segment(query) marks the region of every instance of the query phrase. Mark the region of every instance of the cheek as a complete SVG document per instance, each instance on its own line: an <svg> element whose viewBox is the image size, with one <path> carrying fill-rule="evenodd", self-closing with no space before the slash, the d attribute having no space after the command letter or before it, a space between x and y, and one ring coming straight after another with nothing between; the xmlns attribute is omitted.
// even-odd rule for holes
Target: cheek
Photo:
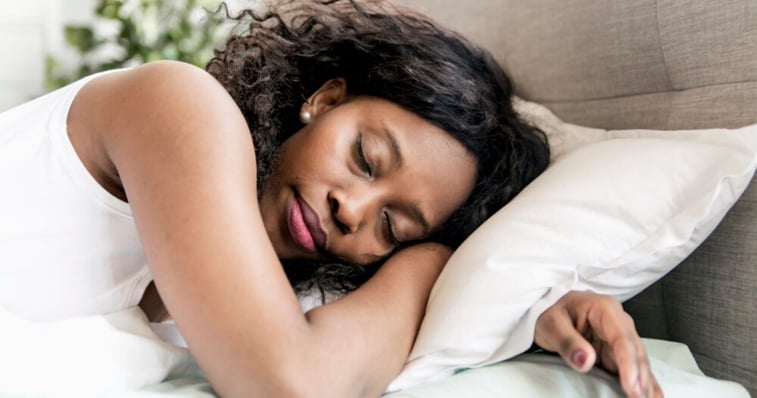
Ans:
<svg viewBox="0 0 757 398"><path fill-rule="evenodd" d="M295 177L320 180L330 175L337 175L349 170L350 152L349 145L328 135L323 134L319 135L314 132L299 133L287 140L281 148L279 166L281 173Z"/></svg>
<svg viewBox="0 0 757 398"><path fill-rule="evenodd" d="M356 235L346 235L341 237L338 244L334 245L332 254L345 261L361 265L369 265L378 261L391 253L377 240L376 236L372 235L366 231L365 233L360 233Z"/></svg>

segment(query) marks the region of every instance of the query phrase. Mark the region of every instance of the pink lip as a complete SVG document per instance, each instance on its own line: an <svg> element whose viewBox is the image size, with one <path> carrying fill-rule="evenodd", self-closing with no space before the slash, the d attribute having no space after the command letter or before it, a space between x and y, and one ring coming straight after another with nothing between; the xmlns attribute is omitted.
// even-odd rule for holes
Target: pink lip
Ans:
<svg viewBox="0 0 757 398"><path fill-rule="evenodd" d="M314 211L308 206L306 202L296 195L290 205L288 217L288 223L292 239L295 243L309 251L316 251L323 248L325 244L325 234L319 224L318 218Z"/></svg>

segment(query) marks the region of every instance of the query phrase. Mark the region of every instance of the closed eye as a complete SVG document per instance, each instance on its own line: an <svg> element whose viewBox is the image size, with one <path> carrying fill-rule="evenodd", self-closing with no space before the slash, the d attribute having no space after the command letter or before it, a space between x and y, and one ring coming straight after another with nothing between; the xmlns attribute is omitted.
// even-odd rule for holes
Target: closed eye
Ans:
<svg viewBox="0 0 757 398"><path fill-rule="evenodd" d="M389 242L396 248L400 247L402 243L397 239L394 233L392 224L388 212L384 210L384 233L387 241Z"/></svg>
<svg viewBox="0 0 757 398"><path fill-rule="evenodd" d="M365 156L362 141L363 136L361 132L357 137L355 145L356 149L358 166L368 177L372 177L373 171Z"/></svg>

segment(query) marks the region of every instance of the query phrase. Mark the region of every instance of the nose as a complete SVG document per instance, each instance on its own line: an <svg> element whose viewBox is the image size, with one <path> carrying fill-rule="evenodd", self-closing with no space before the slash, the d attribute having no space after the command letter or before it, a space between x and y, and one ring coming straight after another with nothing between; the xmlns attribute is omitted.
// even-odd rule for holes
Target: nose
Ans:
<svg viewBox="0 0 757 398"><path fill-rule="evenodd" d="M378 189L370 189L366 186L360 186L356 185L345 189L335 189L330 191L328 195L329 204L333 219L339 229L345 234L358 232L363 227L370 224L371 220L379 213L381 205L381 195Z"/></svg>

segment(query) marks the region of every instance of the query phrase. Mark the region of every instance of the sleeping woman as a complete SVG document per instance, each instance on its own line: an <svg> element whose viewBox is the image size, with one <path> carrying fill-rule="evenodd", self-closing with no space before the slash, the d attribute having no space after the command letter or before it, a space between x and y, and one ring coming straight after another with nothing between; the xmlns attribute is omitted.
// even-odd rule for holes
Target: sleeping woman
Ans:
<svg viewBox="0 0 757 398"><path fill-rule="evenodd" d="M108 313L141 303L150 317L169 312L213 387L223 397L379 396L402 368L414 340L431 287L454 248L483 221L512 198L547 166L550 152L543 132L522 122L511 106L511 84L489 53L418 14L375 1L279 1L265 13L243 12L250 29L230 37L204 70L176 62L157 62L134 68L93 75L0 115L0 240L0 305L21 317L43 320ZM557 352L577 370L586 371L597 362L617 373L628 396L661 396L632 322L615 300L589 293L573 291L544 313L537 324L535 342L546 350ZM312 281L354 292L303 314L292 286Z"/></svg>

